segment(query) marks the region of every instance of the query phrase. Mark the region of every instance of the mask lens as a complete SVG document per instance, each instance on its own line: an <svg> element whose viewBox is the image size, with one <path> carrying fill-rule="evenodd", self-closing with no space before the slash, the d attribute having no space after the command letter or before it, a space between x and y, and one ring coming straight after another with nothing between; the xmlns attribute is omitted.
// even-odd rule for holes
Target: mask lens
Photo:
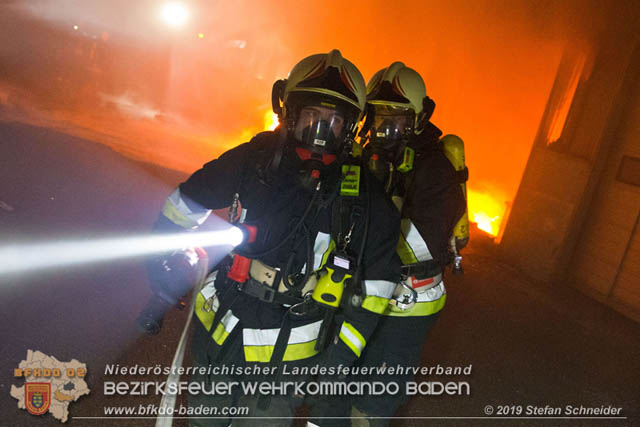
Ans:
<svg viewBox="0 0 640 427"><path fill-rule="evenodd" d="M294 134L296 139L306 146L316 149L332 151L336 141L341 134L344 126L344 120L341 114L334 110L318 106L311 106L302 109L298 118Z"/></svg>
<svg viewBox="0 0 640 427"><path fill-rule="evenodd" d="M372 143L382 147L389 148L406 138L411 130L413 122L413 114L411 110L398 108L376 106L374 121L371 130Z"/></svg>

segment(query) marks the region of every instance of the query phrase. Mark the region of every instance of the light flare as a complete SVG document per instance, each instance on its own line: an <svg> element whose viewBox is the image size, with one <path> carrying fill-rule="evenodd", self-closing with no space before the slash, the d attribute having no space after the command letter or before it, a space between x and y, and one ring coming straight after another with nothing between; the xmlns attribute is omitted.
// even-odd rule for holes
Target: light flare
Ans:
<svg viewBox="0 0 640 427"><path fill-rule="evenodd" d="M164 5L162 9L162 17L167 24L172 27L179 27L183 25L187 20L189 16L189 13L186 7L182 4L178 2L172 2Z"/></svg>
<svg viewBox="0 0 640 427"><path fill-rule="evenodd" d="M186 232L173 234L147 235L134 237L108 238L89 240L63 241L8 245L0 247L0 275L11 274L37 270L41 269L90 263L142 256L155 253L159 253L191 247L237 246L243 239L243 232L235 226L224 230L201 232Z"/></svg>

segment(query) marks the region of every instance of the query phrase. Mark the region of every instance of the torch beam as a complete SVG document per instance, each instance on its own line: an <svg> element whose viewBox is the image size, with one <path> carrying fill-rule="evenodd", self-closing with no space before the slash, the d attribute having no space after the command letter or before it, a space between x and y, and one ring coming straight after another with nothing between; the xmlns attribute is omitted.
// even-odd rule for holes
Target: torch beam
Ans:
<svg viewBox="0 0 640 427"><path fill-rule="evenodd" d="M188 232L169 234L150 235L133 237L107 238L88 240L34 242L26 244L13 244L0 246L0 276L4 275L24 273L42 269L100 262L141 256L192 247L207 247L228 245L234 247L243 242L243 232L237 227L233 226L225 230L201 232Z"/></svg>

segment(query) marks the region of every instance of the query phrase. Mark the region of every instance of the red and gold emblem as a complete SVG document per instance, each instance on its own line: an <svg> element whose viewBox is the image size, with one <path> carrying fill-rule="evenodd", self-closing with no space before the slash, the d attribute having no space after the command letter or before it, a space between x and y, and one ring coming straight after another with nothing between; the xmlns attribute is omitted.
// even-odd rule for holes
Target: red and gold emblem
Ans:
<svg viewBox="0 0 640 427"><path fill-rule="evenodd" d="M51 383L45 383L25 382L25 405L28 412L34 415L41 415L47 412L50 406L51 400Z"/></svg>

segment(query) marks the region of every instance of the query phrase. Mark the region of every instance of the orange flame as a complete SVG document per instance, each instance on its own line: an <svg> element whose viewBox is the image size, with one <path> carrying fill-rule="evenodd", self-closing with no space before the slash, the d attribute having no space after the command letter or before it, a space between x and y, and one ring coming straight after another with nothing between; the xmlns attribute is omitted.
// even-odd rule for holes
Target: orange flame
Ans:
<svg viewBox="0 0 640 427"><path fill-rule="evenodd" d="M271 131L275 129L279 124L279 120L277 114L275 114L272 110L268 110L264 115L264 129L267 130Z"/></svg>
<svg viewBox="0 0 640 427"><path fill-rule="evenodd" d="M468 188L468 199L469 221L477 223L478 228L493 236L498 236L506 207L504 202L502 202L495 196L489 193L478 191Z"/></svg>

